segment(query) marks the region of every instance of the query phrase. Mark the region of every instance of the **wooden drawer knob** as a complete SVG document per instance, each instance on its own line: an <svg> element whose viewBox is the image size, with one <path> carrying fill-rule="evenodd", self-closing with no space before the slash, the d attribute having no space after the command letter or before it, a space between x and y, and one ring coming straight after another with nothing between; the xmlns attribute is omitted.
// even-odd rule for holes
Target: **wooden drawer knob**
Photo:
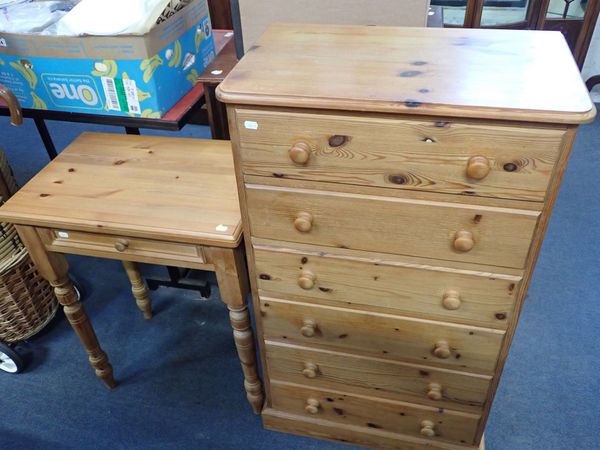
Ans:
<svg viewBox="0 0 600 450"><path fill-rule="evenodd" d="M469 231L461 230L456 232L454 241L453 245L456 250L462 252L467 252L471 250L474 246L473 234Z"/></svg>
<svg viewBox="0 0 600 450"><path fill-rule="evenodd" d="M299 212L296 216L294 221L294 225L297 230L301 232L309 232L312 227L313 218L311 214L307 212Z"/></svg>
<svg viewBox="0 0 600 450"><path fill-rule="evenodd" d="M128 249L129 243L126 239L119 239L115 242L114 246L116 250L120 252L123 252Z"/></svg>
<svg viewBox="0 0 600 450"><path fill-rule="evenodd" d="M486 177L489 173L491 169L490 162L485 156L478 155L470 158L468 161L466 172L468 177L473 179L480 180Z"/></svg>
<svg viewBox="0 0 600 450"><path fill-rule="evenodd" d="M315 334L317 326L316 322L313 320L307 319L303 321L303 325L300 330L302 335L305 337L313 337Z"/></svg>
<svg viewBox="0 0 600 450"><path fill-rule="evenodd" d="M446 359L450 357L451 353L450 348L448 342L444 340L439 340L441 341L436 342L433 352L433 354L437 357L442 359Z"/></svg>
<svg viewBox="0 0 600 450"><path fill-rule="evenodd" d="M319 413L320 405L320 401L314 398L308 398L306 402L305 411L310 414L314 415Z"/></svg>
<svg viewBox="0 0 600 450"><path fill-rule="evenodd" d="M442 304L445 309L452 310L456 310L460 308L461 304L461 300L458 292L453 290L448 290L443 294Z"/></svg>
<svg viewBox="0 0 600 450"><path fill-rule="evenodd" d="M440 384L436 383L429 383L428 388L427 397L432 400L437 401L441 400L443 398L442 391L442 387Z"/></svg>
<svg viewBox="0 0 600 450"><path fill-rule="evenodd" d="M290 149L288 153L290 158L293 162L297 164L304 165L309 161L311 153L311 149L310 145L304 142L296 142Z"/></svg>
<svg viewBox="0 0 600 450"><path fill-rule="evenodd" d="M317 364L312 363L308 362L304 364L304 369L302 370L302 374L307 378L316 378L319 369Z"/></svg>
<svg viewBox="0 0 600 450"><path fill-rule="evenodd" d="M434 422L429 420L423 420L421 423L421 432L420 430L421 435L428 437L434 437L436 433L435 432L434 426L435 426Z"/></svg>
<svg viewBox="0 0 600 450"><path fill-rule="evenodd" d="M316 279L316 275L310 271L308 270L302 270L299 277L298 278L298 284L302 289L309 290L313 288L315 284Z"/></svg>

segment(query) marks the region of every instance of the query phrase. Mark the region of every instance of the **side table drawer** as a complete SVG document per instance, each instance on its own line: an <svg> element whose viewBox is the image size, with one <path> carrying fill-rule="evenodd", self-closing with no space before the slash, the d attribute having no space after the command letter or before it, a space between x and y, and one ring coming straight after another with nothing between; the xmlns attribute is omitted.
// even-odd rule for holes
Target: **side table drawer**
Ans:
<svg viewBox="0 0 600 450"><path fill-rule="evenodd" d="M409 259L361 252L356 256L341 255L333 249L322 248L318 250L285 249L255 246L254 251L258 286L261 293L269 295L306 298L308 303L318 299L334 306L370 307L379 311L445 321L468 323L480 326L505 329L511 317L522 277L500 273L439 267L439 262L420 259L418 264Z"/></svg>
<svg viewBox="0 0 600 450"><path fill-rule="evenodd" d="M481 375L469 374L422 365L405 363L338 352L272 341L266 341L266 356L269 373L272 379L310 386L317 388L339 390L348 390L355 394L366 395L385 399L412 402L440 408L447 408L476 413L481 413L492 377Z"/></svg>
<svg viewBox="0 0 600 450"><path fill-rule="evenodd" d="M389 197L253 185L245 185L252 236L262 238L359 250L389 253L438 259L516 268L522 268L525 264L539 212L534 211Z"/></svg>
<svg viewBox="0 0 600 450"><path fill-rule="evenodd" d="M244 173L253 175L425 191L524 200L543 201L553 169L562 145L565 129L469 122L442 122L424 119L397 118L389 116L370 117L337 113L312 113L258 110L241 108L236 111L240 138L240 151Z"/></svg>
<svg viewBox="0 0 600 450"><path fill-rule="evenodd" d="M47 229L38 229L43 240L49 250L59 252L78 253L85 248L85 255L95 251L99 256L127 260L130 256L141 262L159 262L170 263L176 267L178 262L183 262L187 265L203 266L206 262L202 246L192 244L153 240L97 233L92 233L69 230Z"/></svg>
<svg viewBox="0 0 600 450"><path fill-rule="evenodd" d="M480 419L480 415L438 409L407 403L375 399L371 397L354 395L338 391L323 390L279 382L271 380L272 405L274 409L333 422L386 431L458 443L472 443Z"/></svg>
<svg viewBox="0 0 600 450"><path fill-rule="evenodd" d="M306 346L313 346L383 358L424 364L488 374L493 373L504 334L501 330L497 330L460 325L347 309L328 307L261 297L260 308L264 330L264 339L293 342Z"/></svg>

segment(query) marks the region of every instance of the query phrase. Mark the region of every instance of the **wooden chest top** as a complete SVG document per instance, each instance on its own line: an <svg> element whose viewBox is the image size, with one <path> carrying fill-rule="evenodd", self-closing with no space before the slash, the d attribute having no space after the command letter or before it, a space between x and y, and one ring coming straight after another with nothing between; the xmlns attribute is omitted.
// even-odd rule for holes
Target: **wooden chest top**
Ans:
<svg viewBox="0 0 600 450"><path fill-rule="evenodd" d="M559 123L582 123L591 121L595 115L595 110L566 42L560 32L507 30L409 28L357 26L334 26L277 23L271 26L218 88L219 99L228 103L413 114Z"/></svg>

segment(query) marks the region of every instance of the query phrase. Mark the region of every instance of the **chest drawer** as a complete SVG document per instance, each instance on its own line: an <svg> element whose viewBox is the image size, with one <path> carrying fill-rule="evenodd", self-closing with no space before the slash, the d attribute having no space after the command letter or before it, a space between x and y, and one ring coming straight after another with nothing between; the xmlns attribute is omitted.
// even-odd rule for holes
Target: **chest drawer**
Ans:
<svg viewBox="0 0 600 450"><path fill-rule="evenodd" d="M416 319L377 313L315 305L269 298L261 298L260 305L265 339L294 342L303 345L320 347L395 360L400 360L463 370L474 371L486 374L492 373L495 368L500 347L504 335L503 331Z"/></svg>
<svg viewBox="0 0 600 450"><path fill-rule="evenodd" d="M416 262L412 260L367 253L341 255L333 251L329 252L259 246L255 245L254 252L259 291L263 293L305 298L307 302L319 301L338 306L368 307L385 312L405 314L425 318L451 321L504 329L512 315L515 299L521 280L520 276L434 266L430 260Z"/></svg>
<svg viewBox="0 0 600 450"><path fill-rule="evenodd" d="M337 390L346 390L356 394L367 395L386 399L413 402L440 408L447 408L469 412L480 413L485 402L490 382L490 376L468 374L426 366L366 357L272 341L266 341L266 356L269 372L272 379L310 386L317 388Z"/></svg>
<svg viewBox="0 0 600 450"><path fill-rule="evenodd" d="M252 185L246 185L247 201L252 235L255 237L359 250L389 253L517 268L524 267L539 212L513 209L378 196Z"/></svg>
<svg viewBox="0 0 600 450"><path fill-rule="evenodd" d="M244 173L262 176L341 183L513 199L543 201L552 171L560 150L565 130L540 127L508 126L471 122L452 122L343 114L311 113L241 109L237 113L241 155Z"/></svg>
<svg viewBox="0 0 600 450"><path fill-rule="evenodd" d="M480 416L471 414L418 406L413 404L382 400L335 391L324 390L283 383L271 382L271 390L273 397L273 408L285 412L318 418L328 421L410 435L424 437L434 440L469 443L473 442Z"/></svg>
<svg viewBox="0 0 600 450"><path fill-rule="evenodd" d="M92 251L99 256L126 260L130 257L134 257L138 262L163 263L177 266L184 262L187 267L196 267L202 268L206 262L202 246L184 243L171 242L96 233L92 233L69 230L47 229L41 231L41 236L48 249L52 251L74 253L82 252L88 256Z"/></svg>

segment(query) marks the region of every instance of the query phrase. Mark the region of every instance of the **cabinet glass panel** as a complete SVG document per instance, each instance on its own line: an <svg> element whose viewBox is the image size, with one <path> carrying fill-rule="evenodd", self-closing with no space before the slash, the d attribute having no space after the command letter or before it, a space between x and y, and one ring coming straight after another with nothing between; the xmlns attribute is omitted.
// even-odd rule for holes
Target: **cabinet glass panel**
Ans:
<svg viewBox="0 0 600 450"><path fill-rule="evenodd" d="M547 19L569 19L582 20L585 14L587 4L587 0L551 0L548 8Z"/></svg>
<svg viewBox="0 0 600 450"><path fill-rule="evenodd" d="M466 12L467 0L431 0L430 4L433 6L442 6L443 8L444 25L455 26L463 26L464 24Z"/></svg>
<svg viewBox="0 0 600 450"><path fill-rule="evenodd" d="M530 8L530 0L485 0L484 2L481 20L481 26L498 27L527 21L529 6Z"/></svg>

